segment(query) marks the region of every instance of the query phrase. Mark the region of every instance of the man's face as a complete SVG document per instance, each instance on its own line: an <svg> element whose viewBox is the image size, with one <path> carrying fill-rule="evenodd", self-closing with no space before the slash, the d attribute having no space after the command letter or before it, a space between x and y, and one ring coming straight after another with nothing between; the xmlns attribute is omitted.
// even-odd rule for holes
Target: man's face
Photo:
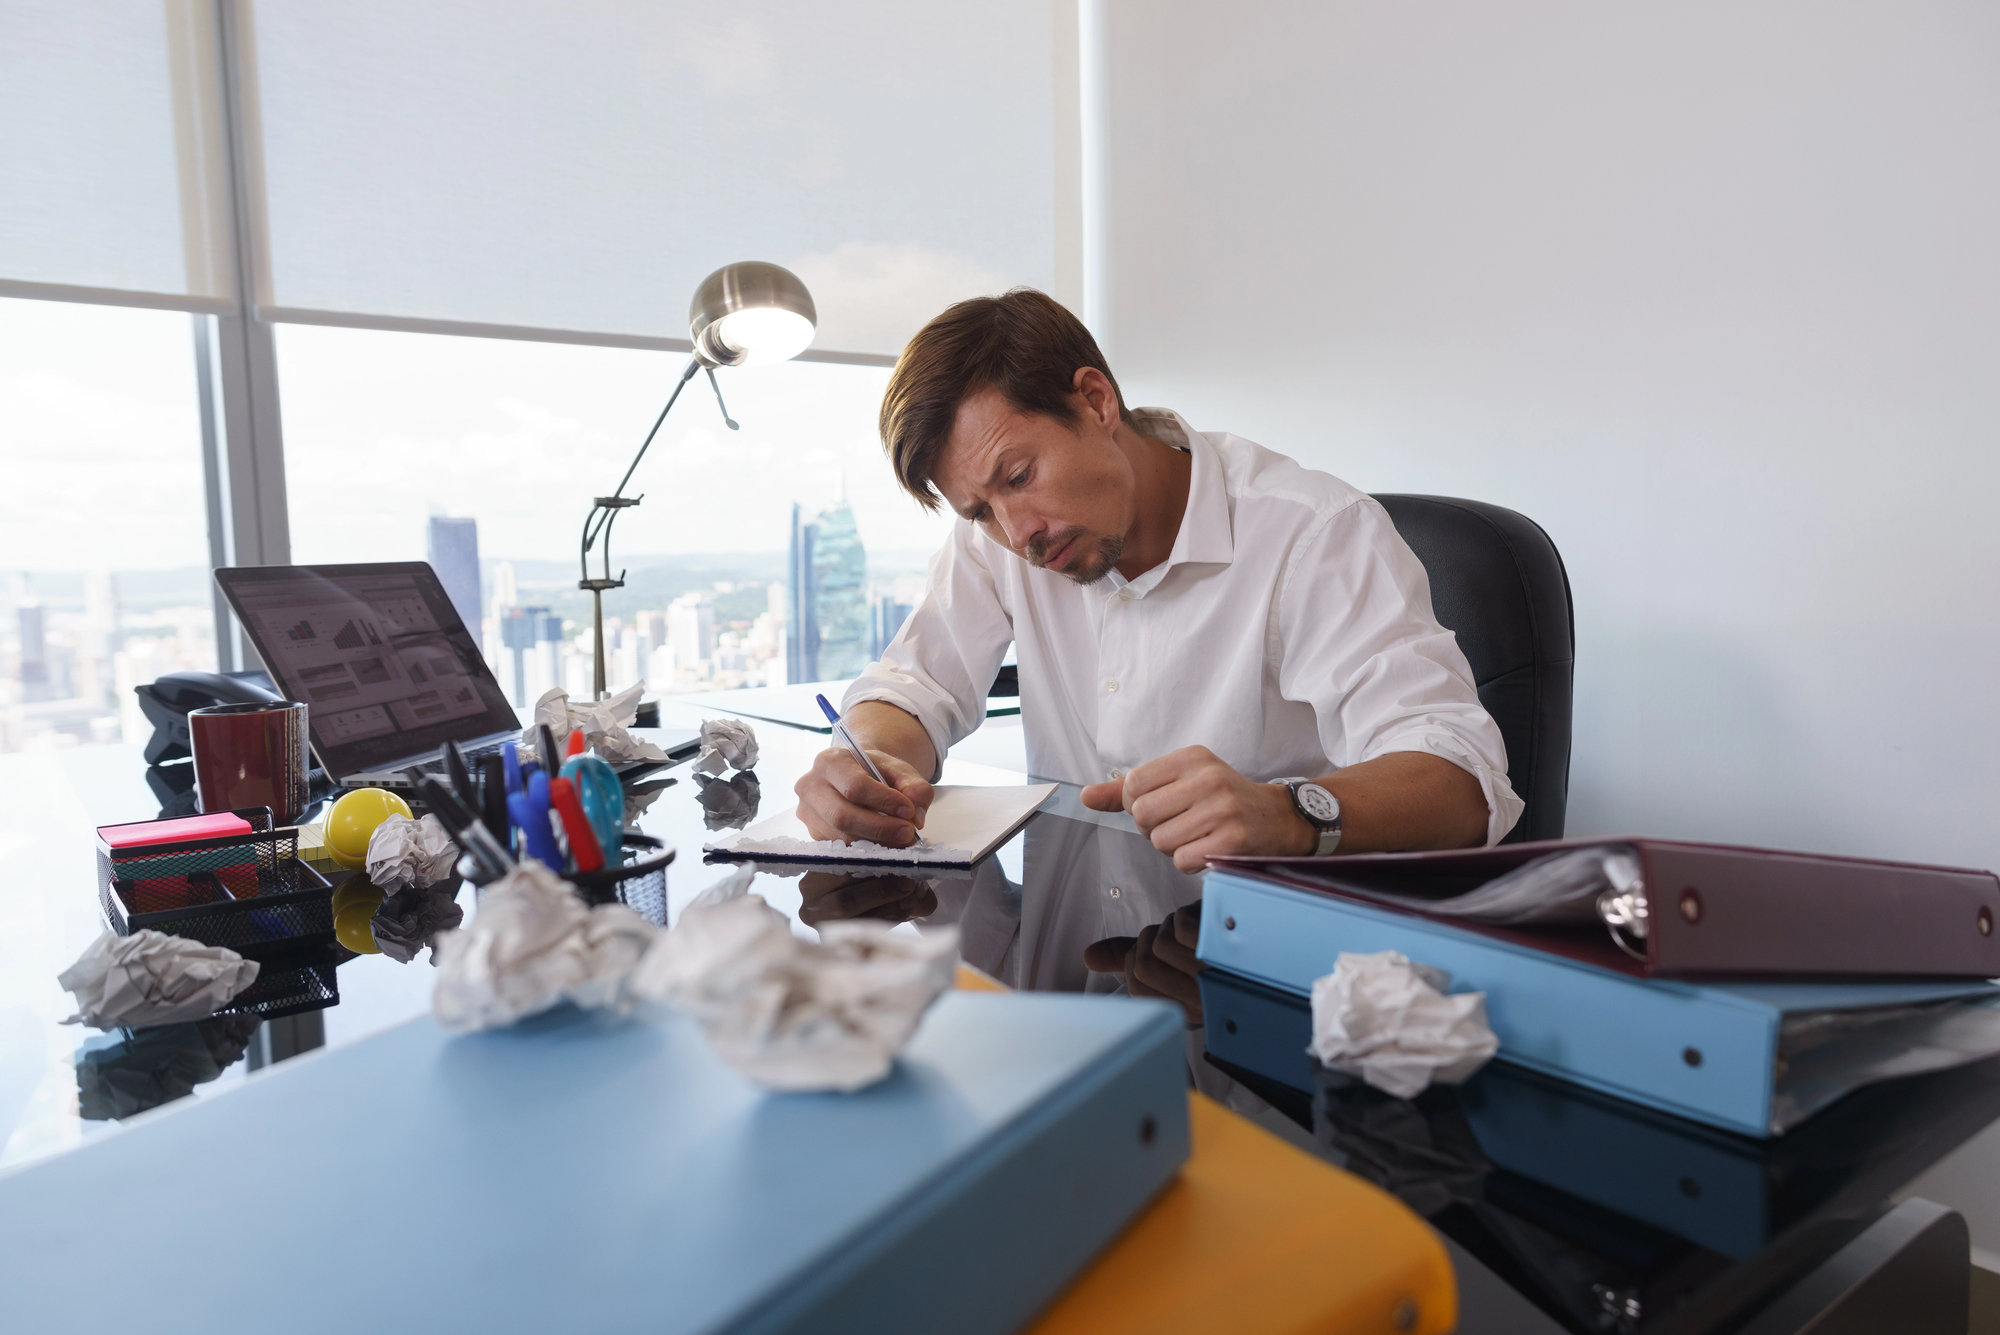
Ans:
<svg viewBox="0 0 2000 1335"><path fill-rule="evenodd" d="M1077 396L1080 418L1075 427L1050 417L1018 413L996 389L976 392L961 405L932 479L953 509L1031 565L1051 569L1083 585L1101 580L1117 563L1136 511L1136 480L1132 466L1100 413L1082 393Z"/></svg>

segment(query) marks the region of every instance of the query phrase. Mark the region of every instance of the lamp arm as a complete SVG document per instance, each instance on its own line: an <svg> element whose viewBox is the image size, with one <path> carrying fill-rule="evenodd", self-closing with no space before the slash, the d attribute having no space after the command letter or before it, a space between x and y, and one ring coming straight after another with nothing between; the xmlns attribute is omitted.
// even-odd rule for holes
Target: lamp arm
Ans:
<svg viewBox="0 0 2000 1335"><path fill-rule="evenodd" d="M681 377L630 466L613 493L614 497L622 496L625 487L631 479L685 385L692 379L701 364L699 357L691 357Z"/></svg>

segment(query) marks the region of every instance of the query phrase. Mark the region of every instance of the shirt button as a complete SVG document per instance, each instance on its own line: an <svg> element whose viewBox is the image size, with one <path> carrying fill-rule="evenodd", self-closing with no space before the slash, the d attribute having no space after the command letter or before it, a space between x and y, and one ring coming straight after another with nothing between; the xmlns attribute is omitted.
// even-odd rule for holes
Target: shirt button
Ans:
<svg viewBox="0 0 2000 1335"><path fill-rule="evenodd" d="M1115 680L1106 680L1105 687L1106 691L1114 693L1119 689L1119 683Z"/></svg>
<svg viewBox="0 0 2000 1335"><path fill-rule="evenodd" d="M1112 769L1109 776L1111 780L1122 780L1125 776L1125 772L1121 769Z"/></svg>
<svg viewBox="0 0 2000 1335"><path fill-rule="evenodd" d="M1108 893L1111 898L1120 898L1123 892L1119 886L1114 885L1108 888Z"/></svg>

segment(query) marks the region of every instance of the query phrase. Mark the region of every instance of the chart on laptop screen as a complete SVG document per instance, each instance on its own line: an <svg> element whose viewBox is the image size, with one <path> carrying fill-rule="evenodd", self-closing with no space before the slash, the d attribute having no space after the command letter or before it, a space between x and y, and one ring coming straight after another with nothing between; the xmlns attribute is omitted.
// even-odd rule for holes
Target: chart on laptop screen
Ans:
<svg viewBox="0 0 2000 1335"><path fill-rule="evenodd" d="M272 579L243 590L242 611L257 623L258 638L268 647L273 672L312 707L315 731L333 741L355 741L483 714L487 705L438 622L414 575L372 574L364 579L336 583L322 578Z"/></svg>

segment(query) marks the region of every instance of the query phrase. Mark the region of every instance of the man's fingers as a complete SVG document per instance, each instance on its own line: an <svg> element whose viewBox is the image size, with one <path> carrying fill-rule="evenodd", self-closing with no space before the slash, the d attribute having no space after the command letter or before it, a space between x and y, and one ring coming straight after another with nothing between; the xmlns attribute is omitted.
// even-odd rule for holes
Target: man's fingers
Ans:
<svg viewBox="0 0 2000 1335"><path fill-rule="evenodd" d="M1131 958L1136 941L1131 937L1114 937L1095 942L1086 947L1084 957L1085 964L1090 971L1102 973L1121 973L1125 971Z"/></svg>
<svg viewBox="0 0 2000 1335"><path fill-rule="evenodd" d="M1207 747L1193 746L1181 749L1142 764L1129 771L1124 780L1126 798L1135 802L1145 794L1177 782L1189 774L1211 763L1220 764L1218 759Z"/></svg>
<svg viewBox="0 0 2000 1335"><path fill-rule="evenodd" d="M917 836L913 825L907 820L873 811L847 800L836 787L815 773L800 782L796 789L800 800L798 810L800 818L814 839L846 841L866 839L893 847L904 847L915 842Z"/></svg>
<svg viewBox="0 0 2000 1335"><path fill-rule="evenodd" d="M823 776L834 790L849 803L906 821L915 820L916 809L910 798L897 789L875 780L852 754L843 751L831 753L835 758ZM816 763L815 772L822 768Z"/></svg>
<svg viewBox="0 0 2000 1335"><path fill-rule="evenodd" d="M1191 952L1198 947L1202 905L1200 899L1176 910L1171 919L1174 937Z"/></svg>
<svg viewBox="0 0 2000 1335"><path fill-rule="evenodd" d="M1119 811L1124 809L1123 798L1124 782L1115 780L1088 785L1081 790L1080 800L1086 808L1102 811Z"/></svg>

